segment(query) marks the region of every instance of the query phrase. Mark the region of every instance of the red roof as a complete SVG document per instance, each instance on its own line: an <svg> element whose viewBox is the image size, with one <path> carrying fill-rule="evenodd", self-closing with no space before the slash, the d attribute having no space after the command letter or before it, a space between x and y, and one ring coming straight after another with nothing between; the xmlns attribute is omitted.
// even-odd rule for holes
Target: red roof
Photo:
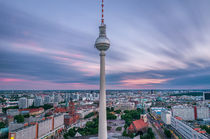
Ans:
<svg viewBox="0 0 210 139"><path fill-rule="evenodd" d="M203 130L202 131L198 131L199 133L204 134L207 132Z"/></svg>
<svg viewBox="0 0 210 139"><path fill-rule="evenodd" d="M39 108L33 108L29 109L31 108L25 109L19 109L20 113L22 111L29 111L29 113L40 111L45 110L41 107Z"/></svg>
<svg viewBox="0 0 210 139"><path fill-rule="evenodd" d="M55 108L55 111L53 112L58 113L63 113L67 112L66 108L60 107Z"/></svg>
<svg viewBox="0 0 210 139"><path fill-rule="evenodd" d="M175 118L178 120L184 120L180 117L176 116Z"/></svg>
<svg viewBox="0 0 210 139"><path fill-rule="evenodd" d="M200 128L194 128L195 131L200 131L202 129Z"/></svg>
<svg viewBox="0 0 210 139"><path fill-rule="evenodd" d="M146 123L142 120L144 119L140 119L140 120L133 121L130 125L128 129L129 130L134 130L134 129L138 131L142 130L144 128L148 127L148 123Z"/></svg>

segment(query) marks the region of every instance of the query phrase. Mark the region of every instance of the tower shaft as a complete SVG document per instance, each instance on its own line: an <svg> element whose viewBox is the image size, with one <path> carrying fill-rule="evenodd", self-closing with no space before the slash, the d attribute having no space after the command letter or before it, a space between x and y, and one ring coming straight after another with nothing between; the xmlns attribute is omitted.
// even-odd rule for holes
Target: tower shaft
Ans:
<svg viewBox="0 0 210 139"><path fill-rule="evenodd" d="M105 51L100 51L100 94L99 111L99 139L107 139L107 120L106 116L107 118L106 111L106 92L105 87L106 89L105 84Z"/></svg>

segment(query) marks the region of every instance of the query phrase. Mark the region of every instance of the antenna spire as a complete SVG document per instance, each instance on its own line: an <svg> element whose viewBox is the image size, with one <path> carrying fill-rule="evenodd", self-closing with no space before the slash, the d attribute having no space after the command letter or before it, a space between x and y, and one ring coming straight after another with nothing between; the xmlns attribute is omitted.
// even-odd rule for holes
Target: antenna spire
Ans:
<svg viewBox="0 0 210 139"><path fill-rule="evenodd" d="M104 24L104 0L102 0L102 5L101 3L102 11L101 24Z"/></svg>

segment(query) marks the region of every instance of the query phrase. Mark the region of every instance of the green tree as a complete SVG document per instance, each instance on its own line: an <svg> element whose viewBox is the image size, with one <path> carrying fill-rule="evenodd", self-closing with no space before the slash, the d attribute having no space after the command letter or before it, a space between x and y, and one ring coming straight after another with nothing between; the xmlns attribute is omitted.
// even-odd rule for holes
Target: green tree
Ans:
<svg viewBox="0 0 210 139"><path fill-rule="evenodd" d="M83 118L85 119L89 118L95 115L95 114L96 113L92 112L88 114Z"/></svg>
<svg viewBox="0 0 210 139"><path fill-rule="evenodd" d="M201 125L200 128L205 130L209 135L210 133L210 127L209 127L206 125Z"/></svg>
<svg viewBox="0 0 210 139"><path fill-rule="evenodd" d="M118 117L113 114L109 112L107 112L107 119L109 120L113 120L118 119L116 118Z"/></svg>
<svg viewBox="0 0 210 139"><path fill-rule="evenodd" d="M121 131L122 129L122 127L118 127L117 126L116 131Z"/></svg>
<svg viewBox="0 0 210 139"><path fill-rule="evenodd" d="M156 138L155 137L154 132L153 134L152 128L148 128L147 133L150 137L152 139Z"/></svg>
<svg viewBox="0 0 210 139"><path fill-rule="evenodd" d="M171 132L167 129L164 129L164 133L167 137L171 137L172 136Z"/></svg>
<svg viewBox="0 0 210 139"><path fill-rule="evenodd" d="M53 108L53 105L48 104L44 104L42 107L44 108L44 110L50 109Z"/></svg>
<svg viewBox="0 0 210 139"><path fill-rule="evenodd" d="M24 121L24 116L22 115L17 115L13 118L18 122L16 123L23 123Z"/></svg>
<svg viewBox="0 0 210 139"><path fill-rule="evenodd" d="M119 110L116 110L115 113L120 114L121 112L120 108Z"/></svg>
<svg viewBox="0 0 210 139"><path fill-rule="evenodd" d="M3 122L0 122L0 129L3 128L7 127L5 126L7 125Z"/></svg>
<svg viewBox="0 0 210 139"><path fill-rule="evenodd" d="M25 114L24 117L25 118L29 118L31 116L29 114Z"/></svg>

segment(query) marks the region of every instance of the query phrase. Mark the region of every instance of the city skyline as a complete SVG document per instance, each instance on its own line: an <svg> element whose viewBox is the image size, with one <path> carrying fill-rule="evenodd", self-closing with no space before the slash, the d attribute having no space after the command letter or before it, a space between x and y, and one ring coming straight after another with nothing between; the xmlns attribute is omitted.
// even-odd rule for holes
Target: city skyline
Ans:
<svg viewBox="0 0 210 139"><path fill-rule="evenodd" d="M107 89L175 89L179 88L188 89L196 88L201 89L207 89L210 85L210 41L208 37L210 34L210 20L207 15L210 11L210 1L186 1L184 2L180 0L168 1L155 0L151 1L140 1L136 0L130 1L117 1L106 0L105 16L107 27L107 34L111 38L112 46L107 54L106 71ZM88 1L77 0L77 1L70 0L61 2L45 0L46 1L32 1L23 0L14 2L4 1L0 1L0 17L2 20L0 24L0 90L3 89L98 89L99 83L99 57L96 49L93 49L94 45L94 41L98 34L98 27L100 24L100 2L96 0Z"/></svg>

